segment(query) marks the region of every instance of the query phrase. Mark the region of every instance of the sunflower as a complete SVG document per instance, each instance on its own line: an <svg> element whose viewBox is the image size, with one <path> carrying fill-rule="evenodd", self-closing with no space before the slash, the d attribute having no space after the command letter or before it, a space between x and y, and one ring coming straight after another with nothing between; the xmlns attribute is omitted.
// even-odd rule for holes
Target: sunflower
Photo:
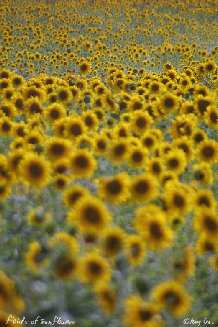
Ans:
<svg viewBox="0 0 218 327"><path fill-rule="evenodd" d="M191 137L195 145L198 145L203 141L207 140L207 136L206 132L202 129L200 128L196 128L193 132L192 137Z"/></svg>
<svg viewBox="0 0 218 327"><path fill-rule="evenodd" d="M196 210L197 209L206 208L209 209L215 209L216 205L216 201L215 199L212 191L205 189L197 189L195 195L194 193L193 204Z"/></svg>
<svg viewBox="0 0 218 327"><path fill-rule="evenodd" d="M166 171L163 171L160 176L160 181L161 185L165 188L169 182L178 182L178 177L175 173Z"/></svg>
<svg viewBox="0 0 218 327"><path fill-rule="evenodd" d="M211 238L211 236L207 235L203 233L203 234L201 233L198 239L195 244L195 249L197 254L200 255L209 255L218 253L218 243L216 238Z"/></svg>
<svg viewBox="0 0 218 327"><path fill-rule="evenodd" d="M79 67L80 73L84 75L90 72L91 68L91 66L90 62L85 59L84 59L80 62Z"/></svg>
<svg viewBox="0 0 218 327"><path fill-rule="evenodd" d="M207 163L212 164L217 163L218 159L218 143L214 140L211 139L209 140L202 141L198 147L197 151L197 155L199 159L200 160Z"/></svg>
<svg viewBox="0 0 218 327"><path fill-rule="evenodd" d="M12 133L14 137L19 137L24 138L27 132L26 124L22 122L18 123L16 123L13 125L13 129Z"/></svg>
<svg viewBox="0 0 218 327"><path fill-rule="evenodd" d="M65 108L62 104L56 103L52 104L50 104L45 111L45 115L48 120L53 123L54 122L65 117L66 113Z"/></svg>
<svg viewBox="0 0 218 327"><path fill-rule="evenodd" d="M111 269L109 264L106 259L101 256L96 252L89 252L79 260L79 278L82 282L91 284L91 285L95 286L101 283L107 283L110 281L111 275Z"/></svg>
<svg viewBox="0 0 218 327"><path fill-rule="evenodd" d="M115 311L117 302L117 294L116 290L109 286L108 286L104 283L99 285L98 285L95 290L95 296L96 294L98 304L103 311L105 313L109 315L110 315Z"/></svg>
<svg viewBox="0 0 218 327"><path fill-rule="evenodd" d="M146 112L142 111L136 111L132 114L131 123L131 128L132 132L135 132L139 134L140 135L144 133L150 126L152 123L152 119L150 115Z"/></svg>
<svg viewBox="0 0 218 327"><path fill-rule="evenodd" d="M194 114L190 114L186 115L187 114L181 114L183 115L178 115L174 120L171 127L171 133L174 138L178 138L182 136L185 136L190 137L193 133L196 127L197 123L197 119L195 115Z"/></svg>
<svg viewBox="0 0 218 327"><path fill-rule="evenodd" d="M20 313L24 311L26 306L23 300L19 294L17 292L15 283L12 279L7 276L5 272L1 271L0 272L0 300L1 310L5 310L8 312Z"/></svg>
<svg viewBox="0 0 218 327"><path fill-rule="evenodd" d="M34 130L28 130L27 128L27 133L25 137L24 138L25 142L28 144L35 146L43 144L43 138L42 134L38 131L33 129Z"/></svg>
<svg viewBox="0 0 218 327"><path fill-rule="evenodd" d="M72 173L75 178L86 177L91 177L93 174L95 170L96 166L96 162L93 156L88 150L84 149L78 149L74 151L70 158L70 166Z"/></svg>
<svg viewBox="0 0 218 327"><path fill-rule="evenodd" d="M5 181L1 181L0 179L0 200L5 200L10 196L12 189L11 191L11 186Z"/></svg>
<svg viewBox="0 0 218 327"><path fill-rule="evenodd" d="M26 113L30 116L37 114L42 114L43 110L40 100L36 98L32 98L28 100L25 103Z"/></svg>
<svg viewBox="0 0 218 327"><path fill-rule="evenodd" d="M12 280L2 271L0 271L0 301L1 309L5 309L8 305L12 299L14 295L14 284Z"/></svg>
<svg viewBox="0 0 218 327"><path fill-rule="evenodd" d="M201 163L193 165L193 179L195 183L200 184L202 183L206 185L211 185L213 182L213 173L211 168L209 164L205 163Z"/></svg>
<svg viewBox="0 0 218 327"><path fill-rule="evenodd" d="M67 187L70 180L69 181L69 176L66 176L62 174L58 175L56 175L53 179L52 181L57 190L61 191L65 190L66 186Z"/></svg>
<svg viewBox="0 0 218 327"><path fill-rule="evenodd" d="M6 156L2 154L0 154L0 179L5 179L7 178L8 166L8 161Z"/></svg>
<svg viewBox="0 0 218 327"><path fill-rule="evenodd" d="M47 141L46 148L47 154L49 159L53 161L59 160L64 158L68 158L72 150L72 146L70 141L57 137L52 137Z"/></svg>
<svg viewBox="0 0 218 327"><path fill-rule="evenodd" d="M27 266L27 268L31 270L31 272L36 273L37 273L44 269L48 266L48 259L49 251L47 247L43 246L38 242L36 241L32 241L28 246L27 250L25 254L25 262Z"/></svg>
<svg viewBox="0 0 218 327"><path fill-rule="evenodd" d="M2 115L7 117L11 119L13 119L15 115L15 111L14 107L11 103L7 102L5 102L1 104L0 109L0 116Z"/></svg>
<svg viewBox="0 0 218 327"><path fill-rule="evenodd" d="M136 210L134 220L134 225L139 234L146 242L147 247L152 250L160 250L168 247L171 245L173 237L173 233L171 229L167 226L166 222L166 218L164 214L161 209L156 206L152 205L147 206L143 207Z"/></svg>
<svg viewBox="0 0 218 327"><path fill-rule="evenodd" d="M70 91L67 87L62 86L57 89L57 97L59 102L64 104L68 104L72 99L72 95Z"/></svg>
<svg viewBox="0 0 218 327"><path fill-rule="evenodd" d="M81 135L77 138L75 143L77 147L83 149L92 150L94 146L94 142L92 136L93 138L93 134L89 133Z"/></svg>
<svg viewBox="0 0 218 327"><path fill-rule="evenodd" d="M4 116L2 117L0 117L0 136L10 136L12 134L13 128L13 123L8 117Z"/></svg>
<svg viewBox="0 0 218 327"><path fill-rule="evenodd" d="M103 252L103 255L107 257L114 257L120 254L124 248L125 246L125 234L123 230L119 227L111 227L107 229L106 229L101 238L101 248Z"/></svg>
<svg viewBox="0 0 218 327"><path fill-rule="evenodd" d="M88 111L83 114L82 118L84 122L84 123L88 130L93 130L97 129L98 125L98 120L96 116L93 112L89 111Z"/></svg>
<svg viewBox="0 0 218 327"><path fill-rule="evenodd" d="M187 313L188 313L191 307L191 298L184 287L177 282L172 280L168 281L166 281L154 287L151 294L155 302L159 306L160 310L162 308L166 308L173 316L178 317L183 316Z"/></svg>
<svg viewBox="0 0 218 327"><path fill-rule="evenodd" d="M165 113L163 114L168 114L170 112L177 110L179 106L179 98L177 97L173 94L168 92L161 97L159 105L161 112Z"/></svg>
<svg viewBox="0 0 218 327"><path fill-rule="evenodd" d="M183 150L177 149L173 150L172 150L165 156L164 161L164 163L168 172L172 172L178 175L182 174L187 164L186 158L184 153Z"/></svg>
<svg viewBox="0 0 218 327"><path fill-rule="evenodd" d="M207 109L207 110L205 114L205 120L208 126L208 127L217 128L218 126L218 113L216 107L210 107L208 108Z"/></svg>
<svg viewBox="0 0 218 327"><path fill-rule="evenodd" d="M100 197L107 201L111 202L116 204L124 202L128 199L129 195L129 179L127 174L125 173L121 173L119 174L111 177L107 177L100 179L99 193Z"/></svg>
<svg viewBox="0 0 218 327"><path fill-rule="evenodd" d="M107 137L103 135L96 135L94 138L94 147L96 155L102 155L106 153L108 149L109 142Z"/></svg>
<svg viewBox="0 0 218 327"><path fill-rule="evenodd" d="M61 118L57 120L56 120L53 125L54 135L58 137L65 137L66 135L67 119L65 118Z"/></svg>
<svg viewBox="0 0 218 327"><path fill-rule="evenodd" d="M23 86L24 82L24 81L23 77L18 75L13 75L15 76L11 77L11 80L13 87L17 89Z"/></svg>
<svg viewBox="0 0 218 327"><path fill-rule="evenodd" d="M23 158L24 158L25 152L23 149L17 149L19 150L14 150L10 152L8 156L8 160L9 170L14 173L17 174L19 173L19 170L20 164Z"/></svg>
<svg viewBox="0 0 218 327"><path fill-rule="evenodd" d="M143 149L142 145L138 145L140 146L134 146L129 150L129 154L128 161L130 167L136 168L145 167L147 160L147 151L144 149Z"/></svg>
<svg viewBox="0 0 218 327"><path fill-rule="evenodd" d="M187 137L185 136L178 138L173 142L173 145L175 145L175 147L183 151L185 155L187 160L191 160L192 159L193 151L192 147L193 147L192 141Z"/></svg>
<svg viewBox="0 0 218 327"><path fill-rule="evenodd" d="M38 88L35 86L24 86L22 89L22 93L24 97L24 99L28 101L29 100L37 100L41 101L44 100L45 96L45 94L42 88Z"/></svg>
<svg viewBox="0 0 218 327"><path fill-rule="evenodd" d="M147 150L152 151L155 147L157 143L158 138L154 135L153 130L154 129L150 129L144 133L140 139L143 147L146 149L149 149Z"/></svg>
<svg viewBox="0 0 218 327"><path fill-rule="evenodd" d="M85 133L86 129L86 127L82 119L83 118L72 116L69 118L68 118L66 126L66 133L69 139L75 140L77 138Z"/></svg>
<svg viewBox="0 0 218 327"><path fill-rule="evenodd" d="M196 109L193 103L194 102L189 101L185 101L181 106L180 110L181 114L190 114L190 113L194 114Z"/></svg>
<svg viewBox="0 0 218 327"><path fill-rule="evenodd" d="M128 155L128 144L127 140L125 140L121 139L121 140L112 141L112 143L109 148L108 153L108 159L114 164L120 164L124 162L127 159Z"/></svg>
<svg viewBox="0 0 218 327"><path fill-rule="evenodd" d="M75 185L68 187L65 191L63 195L64 204L69 208L74 208L78 200L82 199L82 197L87 196L89 193L88 189L80 185Z"/></svg>
<svg viewBox="0 0 218 327"><path fill-rule="evenodd" d="M61 175L68 175L70 171L70 162L68 158L63 158L61 159L60 159L54 162L53 166L53 170L54 174Z"/></svg>
<svg viewBox="0 0 218 327"><path fill-rule="evenodd" d="M208 107L211 107L209 106L213 105L214 101L211 97L207 96L204 96L200 95L195 98L195 102L196 112L197 112L199 116L203 116L207 111Z"/></svg>
<svg viewBox="0 0 218 327"><path fill-rule="evenodd" d="M141 265L143 263L146 253L146 248L145 243L142 238L142 237L136 234L134 235L129 235L127 236L126 245L126 253L127 259L130 265L137 266Z"/></svg>
<svg viewBox="0 0 218 327"><path fill-rule="evenodd" d="M87 246L89 250L90 248L91 247L95 248L98 243L99 239L99 235L98 232L91 230L93 231L89 231L82 234L82 236L86 246Z"/></svg>
<svg viewBox="0 0 218 327"><path fill-rule="evenodd" d="M155 94L159 94L163 92L163 85L158 81L154 81L150 83L149 88L150 93L154 95Z"/></svg>
<svg viewBox="0 0 218 327"><path fill-rule="evenodd" d="M102 231L107 225L111 220L111 216L108 210L100 200L92 196L88 195L83 197L75 204L74 208L75 210L69 213L69 221L79 229L83 233L94 231Z"/></svg>
<svg viewBox="0 0 218 327"><path fill-rule="evenodd" d="M77 257L74 256L69 253L70 254L61 253L53 259L51 266L55 276L56 277L62 280L71 280L76 278L77 277L78 269L78 261Z"/></svg>
<svg viewBox="0 0 218 327"><path fill-rule="evenodd" d="M195 269L196 260L195 259L195 255L193 247L189 246L187 246L183 251L183 253L179 256L174 259L173 264L173 272L177 281L181 283L185 283L187 280L189 278L194 275Z"/></svg>
<svg viewBox="0 0 218 327"><path fill-rule="evenodd" d="M158 192L157 186L158 186L156 181L152 175L147 173L148 174L133 176L131 179L130 185L130 189L131 195L133 200L141 202L150 200L154 199L157 195L157 190Z"/></svg>
<svg viewBox="0 0 218 327"><path fill-rule="evenodd" d="M164 200L166 205L167 211L167 213L171 216L183 216L187 214L190 210L191 209L190 192L191 190L186 185L176 181L177 182L171 181L166 185L164 195Z"/></svg>
<svg viewBox="0 0 218 327"><path fill-rule="evenodd" d="M136 327L161 327L165 325L164 322L161 317L158 307L154 303L150 302L146 302L141 298L137 295L132 295L125 299L124 306L124 310L123 323L125 326Z"/></svg>
<svg viewBox="0 0 218 327"><path fill-rule="evenodd" d="M65 255L66 253L71 255L74 256L78 253L79 249L79 246L77 241L74 237L69 234L65 232L59 231L61 232L56 232L49 240L49 246L51 250L53 249L56 251L60 248L65 250Z"/></svg>
<svg viewBox="0 0 218 327"><path fill-rule="evenodd" d="M159 178L159 177L162 173L164 169L163 164L163 162L161 158L152 158L147 161L147 163L146 168L148 172L149 173L154 176L158 178Z"/></svg>
<svg viewBox="0 0 218 327"><path fill-rule="evenodd" d="M217 238L218 234L218 217L216 211L211 209L203 208L202 209L195 213L195 215L193 223L195 230L200 233L203 233L209 237L213 238Z"/></svg>
<svg viewBox="0 0 218 327"><path fill-rule="evenodd" d="M27 219L29 223L30 224L36 227L46 226L52 219L51 213L50 212L46 212L44 208L43 207L39 207L35 209L32 209L27 215Z"/></svg>
<svg viewBox="0 0 218 327"><path fill-rule="evenodd" d="M113 133L115 137L120 138L125 138L130 136L129 123L123 122L120 123L114 127L114 133Z"/></svg>
<svg viewBox="0 0 218 327"><path fill-rule="evenodd" d="M21 160L20 167L20 173L22 178L32 186L39 187L44 187L48 184L49 180L50 167L48 163L44 157L37 155L33 153L27 153L22 161Z"/></svg>

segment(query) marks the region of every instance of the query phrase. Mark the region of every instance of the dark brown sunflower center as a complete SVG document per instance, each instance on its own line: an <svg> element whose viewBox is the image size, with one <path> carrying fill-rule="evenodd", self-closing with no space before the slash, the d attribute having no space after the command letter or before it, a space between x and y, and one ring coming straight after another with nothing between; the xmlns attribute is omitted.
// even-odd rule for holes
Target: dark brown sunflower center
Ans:
<svg viewBox="0 0 218 327"><path fill-rule="evenodd" d="M164 101L164 106L167 108L172 108L174 105L174 100L173 99L169 97L170 98L166 98Z"/></svg>
<svg viewBox="0 0 218 327"><path fill-rule="evenodd" d="M34 162L30 164L29 169L30 174L33 178L37 178L42 176L43 174L43 169L41 165L37 163L34 163Z"/></svg>
<svg viewBox="0 0 218 327"><path fill-rule="evenodd" d="M115 235L110 235L110 236L106 238L105 243L105 247L109 250L115 252L119 251L121 249L122 245L121 239Z"/></svg>
<svg viewBox="0 0 218 327"><path fill-rule="evenodd" d="M141 129L145 128L147 124L147 122L145 118L143 117L139 117L138 119L137 117L136 123L137 127Z"/></svg>
<svg viewBox="0 0 218 327"><path fill-rule="evenodd" d="M126 151L126 147L122 144L118 144L120 145L115 146L114 151L115 156L120 157L118 156L122 156Z"/></svg>
<svg viewBox="0 0 218 327"><path fill-rule="evenodd" d="M205 158L212 158L214 156L215 152L214 148L211 146L208 145L206 146L202 149L202 153Z"/></svg>
<svg viewBox="0 0 218 327"><path fill-rule="evenodd" d="M176 168L179 166L179 162L177 158L172 158L168 160L168 164L169 168L175 169Z"/></svg>
<svg viewBox="0 0 218 327"><path fill-rule="evenodd" d="M134 151L132 155L132 160L136 163L140 163L143 159L143 154L139 151Z"/></svg>
<svg viewBox="0 0 218 327"><path fill-rule="evenodd" d="M76 124L72 124L70 128L70 133L75 136L81 135L82 133L82 129L80 125L81 124L78 124L74 123Z"/></svg>
<svg viewBox="0 0 218 327"><path fill-rule="evenodd" d="M88 266L88 268L91 274L94 275L101 275L102 271L102 269L101 265L97 262L93 262L95 261L91 262L90 262Z"/></svg>
<svg viewBox="0 0 218 327"><path fill-rule="evenodd" d="M142 181L138 181L135 185L134 188L136 192L140 194L144 194L148 192L150 188L149 183L146 181L140 180Z"/></svg>
<svg viewBox="0 0 218 327"><path fill-rule="evenodd" d="M107 187L108 192L114 195L116 195L120 193L122 188L122 187L119 181L117 180L113 180L108 182L106 187Z"/></svg>
<svg viewBox="0 0 218 327"><path fill-rule="evenodd" d="M156 239L160 239L163 235L163 233L160 225L156 222L152 222L149 226L149 230L151 235Z"/></svg>
<svg viewBox="0 0 218 327"><path fill-rule="evenodd" d="M173 198L175 206L179 208L183 208L185 204L185 201L183 196L179 194L175 194L174 196L174 200Z"/></svg>
<svg viewBox="0 0 218 327"><path fill-rule="evenodd" d="M98 224L101 220L101 216L99 211L96 207L89 205L91 206L87 206L84 211L84 216L85 220L92 224Z"/></svg>
<svg viewBox="0 0 218 327"><path fill-rule="evenodd" d="M207 230L211 232L217 232L218 228L218 224L217 223L213 218L209 216L205 216L204 219L204 225Z"/></svg>
<svg viewBox="0 0 218 327"><path fill-rule="evenodd" d="M65 148L62 144L58 143L55 143L50 146L50 151L53 155L60 156L64 154L65 152Z"/></svg>
<svg viewBox="0 0 218 327"><path fill-rule="evenodd" d="M144 308L140 309L139 314L140 320L144 322L149 320L151 319L153 315L151 311L146 309L142 309Z"/></svg>
<svg viewBox="0 0 218 327"><path fill-rule="evenodd" d="M202 196L204 195L200 196L198 200L198 204L201 206L202 205L206 205L204 206L210 207L210 203L211 205L209 198L206 196Z"/></svg>
<svg viewBox="0 0 218 327"><path fill-rule="evenodd" d="M89 162L86 156L80 155L78 155L75 159L75 164L76 166L81 168L84 169L88 167L89 163Z"/></svg>
<svg viewBox="0 0 218 327"><path fill-rule="evenodd" d="M174 291L168 290L170 291L166 291L164 295L164 298L168 305L173 306L174 306L174 307L179 305L181 302L181 300L177 293L174 292Z"/></svg>

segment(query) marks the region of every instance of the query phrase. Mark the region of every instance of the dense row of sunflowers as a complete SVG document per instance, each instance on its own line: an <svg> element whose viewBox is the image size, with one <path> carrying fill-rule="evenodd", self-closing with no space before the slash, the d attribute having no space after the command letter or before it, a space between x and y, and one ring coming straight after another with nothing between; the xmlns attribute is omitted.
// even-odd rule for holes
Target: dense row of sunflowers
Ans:
<svg viewBox="0 0 218 327"><path fill-rule="evenodd" d="M0 82L0 213L1 217L0 326L20 326L19 317L41 316L48 319L57 314L75 321L77 326L140 327L182 326L184 317L210 318L214 323L218 322L217 308L215 301L218 294L218 216L217 211L218 129L218 81L217 48L202 51L198 37L203 33L200 16L210 17L210 34L203 40L205 48L212 44L217 25L213 11L214 2L185 2L176 6L163 1L151 6L143 1L123 2L109 1L108 3L83 1L38 2L18 1L14 8L12 1L6 1L1 7L2 34ZM134 29L126 40L126 26ZM174 28L170 32L165 25L167 21ZM193 11L196 16L192 17L190 26L187 21ZM173 37L186 44L174 44ZM139 37L141 32L145 34L140 42ZM179 17L184 11L188 16ZM14 318L7 320L12 313ZM163 43L161 37L167 40Z"/></svg>

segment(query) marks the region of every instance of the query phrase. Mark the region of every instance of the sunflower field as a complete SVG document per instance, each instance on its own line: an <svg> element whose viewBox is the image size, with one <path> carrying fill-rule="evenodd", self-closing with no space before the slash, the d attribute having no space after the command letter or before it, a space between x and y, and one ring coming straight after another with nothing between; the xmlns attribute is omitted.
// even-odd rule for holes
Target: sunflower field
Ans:
<svg viewBox="0 0 218 327"><path fill-rule="evenodd" d="M218 38L218 0L0 0L0 267L0 327L37 326L114 327L151 327L218 326Z"/></svg>

